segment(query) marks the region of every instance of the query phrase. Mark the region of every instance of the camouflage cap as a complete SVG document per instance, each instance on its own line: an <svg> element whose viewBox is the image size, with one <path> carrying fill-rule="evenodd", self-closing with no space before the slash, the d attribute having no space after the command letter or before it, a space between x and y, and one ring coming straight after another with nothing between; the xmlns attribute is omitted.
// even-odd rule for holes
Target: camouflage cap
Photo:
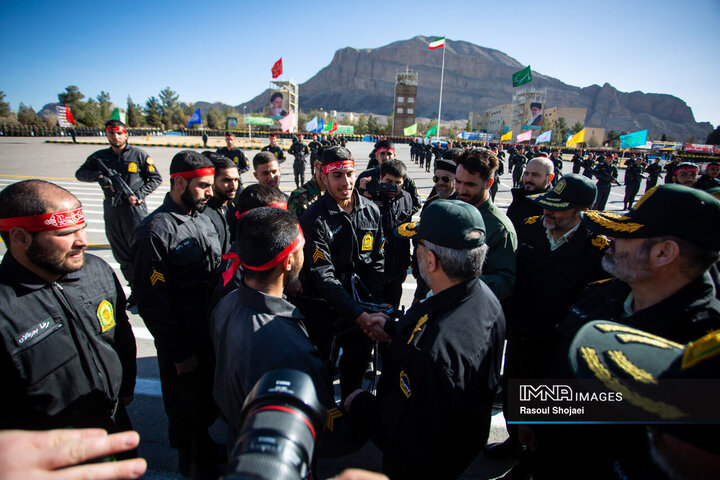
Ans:
<svg viewBox="0 0 720 480"><path fill-rule="evenodd" d="M590 208L595 201L597 189L595 185L588 178L583 175L573 174L568 174L563 176L553 188L544 193L529 197L535 203L545 209L559 211L574 208Z"/></svg>
<svg viewBox="0 0 720 480"><path fill-rule="evenodd" d="M720 201L704 191L676 184L667 184L654 187L644 194L628 213L624 215L609 212L589 211L583 215L582 223L590 230L607 236L621 238L648 238L669 235L676 236L696 245L714 250L720 250Z"/></svg>
<svg viewBox="0 0 720 480"><path fill-rule="evenodd" d="M436 245L458 250L475 248L485 244L485 227L483 219L477 208L467 203L457 200L438 199L432 202L424 211L419 222L413 222L402 224L395 231L395 235L401 238L407 238L424 239ZM477 238L467 238L469 233L474 230L479 230L483 233Z"/></svg>

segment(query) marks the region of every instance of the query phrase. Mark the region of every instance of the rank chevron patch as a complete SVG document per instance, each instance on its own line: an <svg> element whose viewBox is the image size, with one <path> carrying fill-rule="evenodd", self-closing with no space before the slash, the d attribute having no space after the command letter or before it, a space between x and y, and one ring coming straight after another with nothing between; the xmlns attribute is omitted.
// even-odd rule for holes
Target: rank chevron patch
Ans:
<svg viewBox="0 0 720 480"><path fill-rule="evenodd" d="M163 274L154 269L153 270L150 276L150 280L153 287L158 282L167 283Z"/></svg>
<svg viewBox="0 0 720 480"><path fill-rule="evenodd" d="M318 249L317 246L313 254L313 262L316 263L317 263L319 259L326 260L326 258L323 252Z"/></svg>

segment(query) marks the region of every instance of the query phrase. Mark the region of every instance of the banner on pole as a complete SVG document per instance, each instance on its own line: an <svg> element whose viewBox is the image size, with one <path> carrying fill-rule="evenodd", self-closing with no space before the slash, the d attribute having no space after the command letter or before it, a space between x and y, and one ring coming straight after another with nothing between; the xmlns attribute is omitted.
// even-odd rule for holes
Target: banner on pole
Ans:
<svg viewBox="0 0 720 480"><path fill-rule="evenodd" d="M513 131L511 130L505 134L501 136L500 141L511 141L512 139Z"/></svg>
<svg viewBox="0 0 720 480"><path fill-rule="evenodd" d="M583 143L584 141L585 129L583 129L577 133L570 138L566 143L566 147L574 147L579 143Z"/></svg>
<svg viewBox="0 0 720 480"><path fill-rule="evenodd" d="M433 125L427 132L425 135L425 138L428 138L432 136L437 134L437 125Z"/></svg>
<svg viewBox="0 0 720 480"><path fill-rule="evenodd" d="M519 71L514 73L512 76L513 87L517 87L527 83L531 83L532 79L531 67L528 65L527 67Z"/></svg>
<svg viewBox="0 0 720 480"><path fill-rule="evenodd" d="M551 139L552 130L547 130L549 131L544 132L537 137L536 140L536 144L547 142L549 142Z"/></svg>
<svg viewBox="0 0 720 480"><path fill-rule="evenodd" d="M519 142L530 141L532 138L532 131L530 130L524 133L520 134L516 137L516 141Z"/></svg>
<svg viewBox="0 0 720 480"><path fill-rule="evenodd" d="M620 142L621 140L620 148L631 148L639 146L644 146L647 140L648 129L639 131L620 136Z"/></svg>
<svg viewBox="0 0 720 480"><path fill-rule="evenodd" d="M417 123L416 123L412 125L405 128L404 127L403 134L406 136L416 135L417 133Z"/></svg>

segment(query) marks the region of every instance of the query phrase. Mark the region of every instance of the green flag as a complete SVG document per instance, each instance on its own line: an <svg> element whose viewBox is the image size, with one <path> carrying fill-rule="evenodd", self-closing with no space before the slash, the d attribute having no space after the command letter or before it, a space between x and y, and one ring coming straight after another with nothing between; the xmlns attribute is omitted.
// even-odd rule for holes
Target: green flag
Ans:
<svg viewBox="0 0 720 480"><path fill-rule="evenodd" d="M417 123L414 124L406 128L404 128L403 132L405 136L417 135Z"/></svg>
<svg viewBox="0 0 720 480"><path fill-rule="evenodd" d="M437 131L437 125L433 125L427 132L425 136L425 138L432 137L430 136L436 135Z"/></svg>
<svg viewBox="0 0 720 480"><path fill-rule="evenodd" d="M531 67L528 65L527 67L519 71L514 73L512 76L513 87L517 87L524 84L531 82L532 78Z"/></svg>
<svg viewBox="0 0 720 480"><path fill-rule="evenodd" d="M111 119L113 120L122 121L120 115L120 113L119 108L115 108L112 113L111 115Z"/></svg>

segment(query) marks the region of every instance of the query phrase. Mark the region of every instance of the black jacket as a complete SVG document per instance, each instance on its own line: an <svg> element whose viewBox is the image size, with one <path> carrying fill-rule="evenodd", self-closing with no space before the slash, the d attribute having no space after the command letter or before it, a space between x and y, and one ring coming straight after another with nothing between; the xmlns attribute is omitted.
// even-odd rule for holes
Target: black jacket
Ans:
<svg viewBox="0 0 720 480"><path fill-rule="evenodd" d="M516 229L521 225L526 218L535 216L539 216L543 214L543 208L528 198L528 194L524 187L512 188L511 192L513 199L506 212L507 217L511 220Z"/></svg>
<svg viewBox="0 0 720 480"><path fill-rule="evenodd" d="M78 180L86 182L96 182L102 173L97 165L97 159L105 163L107 167L118 172L122 178L128 185L138 199L143 199L152 193L162 182L162 177L158 172L153 160L147 153L138 148L128 145L119 155L113 152L112 148L100 150L89 156L77 171L75 175ZM114 194L110 189L103 189L107 201L111 200ZM124 204L127 208L130 205Z"/></svg>
<svg viewBox="0 0 720 480"><path fill-rule="evenodd" d="M617 168L613 165L609 165L603 162L594 167L593 174L598 180L597 184L609 185L617 181L618 172Z"/></svg>
<svg viewBox="0 0 720 480"><path fill-rule="evenodd" d="M285 157L283 149L276 145L276 146L267 145L260 150L263 152L268 151L272 153L277 157L278 163L282 163L285 161Z"/></svg>
<svg viewBox="0 0 720 480"><path fill-rule="evenodd" d="M517 228L518 240L516 281L513 295L507 304L508 318L508 330L512 329L516 338L526 336L551 342L557 340L555 325L566 315L569 308L588 284L609 276L601 267L602 256L609 243L606 238L591 232L582 225L571 235L566 243L551 251L542 217L529 217Z"/></svg>
<svg viewBox="0 0 720 480"><path fill-rule="evenodd" d="M306 241L304 248L303 285L310 295L323 298L329 302L337 312L353 320L363 312L363 308L352 299L351 292L351 277L354 272L371 291L378 301L382 301L382 288L384 281L384 257L382 247L383 232L380 211L374 203L354 192L355 205L350 215L341 209L335 200L327 192L308 208L301 218L301 225Z"/></svg>
<svg viewBox="0 0 720 480"><path fill-rule="evenodd" d="M395 228L404 223L412 221L413 209L412 200L408 192L401 190L402 195L391 199L384 198L379 207L381 212L384 237L385 274L387 283L391 283L405 279L411 259L410 252L410 240L399 238L394 234Z"/></svg>
<svg viewBox="0 0 720 480"><path fill-rule="evenodd" d="M136 372L136 344L125 310L125 297L121 286L110 267L99 258L89 254L85 254L85 264L81 270L67 274L51 285L21 265L7 252L0 265L0 374L3 382L3 392L0 396L0 428L46 429L72 427L112 427L112 417L119 398L133 395Z"/></svg>
<svg viewBox="0 0 720 480"><path fill-rule="evenodd" d="M367 392L359 394L351 405L350 414L359 417L370 429L371 439L384 452L383 470L393 479L448 479L458 477L474 459L485 444L489 432L492 403L499 378L505 328L505 320L498 300L483 282L473 279L453 286L413 306L397 325L397 332L383 358L383 371L376 398Z"/></svg>
<svg viewBox="0 0 720 480"><path fill-rule="evenodd" d="M231 160L237 165L240 174L247 172L249 169L249 162L245 155L243 151L237 147L230 150L226 147L222 147L217 150L218 154L222 155Z"/></svg>
<svg viewBox="0 0 720 480"><path fill-rule="evenodd" d="M208 201L205 209L202 213L210 219L214 226L218 236L221 247L221 253L224 254L230 250L231 242L231 233L229 223L228 210L228 206L223 204L219 199L213 196Z"/></svg>
<svg viewBox="0 0 720 480"><path fill-rule="evenodd" d="M198 213L190 215L172 200L168 192L162 205L143 220L136 231L133 240L134 258L134 293L137 299L139 313L155 339L158 350L162 350L175 363L179 363L209 346L209 334L205 323L207 305L206 290L211 275L220 262L221 248L218 235L209 217Z"/></svg>

